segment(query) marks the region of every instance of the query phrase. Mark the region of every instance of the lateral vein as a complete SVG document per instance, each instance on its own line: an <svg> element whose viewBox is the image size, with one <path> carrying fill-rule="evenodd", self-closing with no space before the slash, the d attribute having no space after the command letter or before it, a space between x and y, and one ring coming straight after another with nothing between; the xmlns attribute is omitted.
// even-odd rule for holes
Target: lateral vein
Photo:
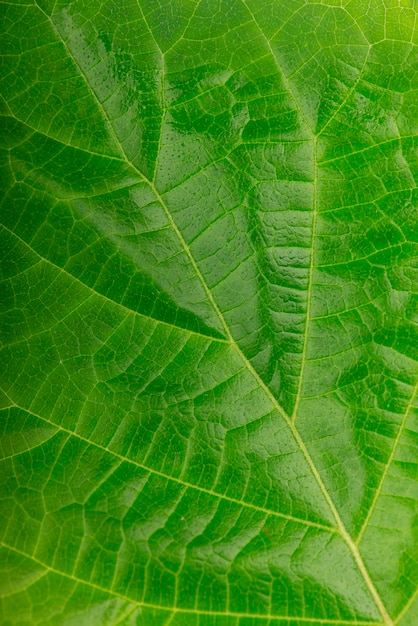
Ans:
<svg viewBox="0 0 418 626"><path fill-rule="evenodd" d="M304 616L288 616L265 614L213 611L193 608L171 607L136 600L112 589L107 588L87 580L82 579L72 574L61 571L34 556L4 542L0 540L0 546L35 562L46 570L46 574L50 572L57 575L71 580L78 584L83 584L96 590L117 597L138 607L176 613L176 614L197 615L202 615L216 617L232 617L249 620L249 618L267 620L305 622L309 624L315 623L316 624L342 626L383 626L378 622L324 619L318 618L312 618Z"/></svg>
<svg viewBox="0 0 418 626"><path fill-rule="evenodd" d="M222 314L183 236L173 218L165 202L156 188L154 183L149 180L128 157L114 129L108 114L89 83L85 73L77 62L67 44L50 16L41 9L35 0L38 7L44 14L50 22L52 27L84 80L86 85L92 94L121 154L128 164L136 170L142 178L150 187L159 201L187 255L194 270L199 279L206 294L224 329L227 338L241 356L250 371L271 400L273 405L284 418L303 454L320 489L335 519L339 531L346 543L381 614L386 626L393 626L393 622L388 613L371 579L357 547L348 533L342 520L333 502L301 436L292 420L287 414L236 343ZM294 100L295 104L302 116L314 139L314 132L298 103L287 78L279 65L270 43L258 23L253 13L247 5L246 0L241 0L252 17L267 45L288 89Z"/></svg>
<svg viewBox="0 0 418 626"><path fill-rule="evenodd" d="M337 532L337 528L309 520L308 520L255 505L204 487L199 486L177 477L162 472L119 453L108 447L97 443L80 434L73 430L66 428L55 422L33 411L18 404L4 391L3 391L15 407L32 415L48 424L53 426L59 431L69 434L86 443L104 451L123 461L149 472L154 475L159 476L188 488L207 494L213 497L233 503L245 508L249 508L255 510L268 516L278 517L286 520L322 530L331 533ZM30 450L25 449L22 453L17 453L14 457ZM38 445L43 445L44 441Z"/></svg>

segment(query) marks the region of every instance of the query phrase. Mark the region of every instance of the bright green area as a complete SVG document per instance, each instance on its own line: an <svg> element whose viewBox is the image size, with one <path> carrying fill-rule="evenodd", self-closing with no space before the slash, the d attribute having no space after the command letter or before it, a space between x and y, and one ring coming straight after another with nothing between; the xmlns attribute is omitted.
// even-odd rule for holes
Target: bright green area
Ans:
<svg viewBox="0 0 418 626"><path fill-rule="evenodd" d="M294 626L418 625L418 9L414 0L74 0L27 0L2 3L1 125L1 248L0 543L0 624L7 626Z"/></svg>

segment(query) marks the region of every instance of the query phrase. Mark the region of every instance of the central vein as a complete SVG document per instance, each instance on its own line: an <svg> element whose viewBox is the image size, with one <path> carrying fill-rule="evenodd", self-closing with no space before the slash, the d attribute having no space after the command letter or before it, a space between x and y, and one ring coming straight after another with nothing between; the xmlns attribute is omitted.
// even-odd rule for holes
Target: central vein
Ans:
<svg viewBox="0 0 418 626"><path fill-rule="evenodd" d="M50 16L37 5L49 21L54 31L59 38L90 91L107 125L121 156L130 167L137 172L143 182L148 185L161 205L189 260L200 281L209 301L215 310L224 329L226 337L239 354L243 362L278 412L286 422L299 448L303 454L318 485L334 517L338 531L349 549L366 584L381 614L386 626L393 626L393 622L388 613L378 593L363 561L358 548L347 531L344 524L313 460L301 436L292 419L283 409L266 384L261 378L234 339L222 313L219 308L193 256L189 247L173 218L163 198L156 188L154 183L147 178L129 158L113 127L111 119L97 95L90 85L86 74L74 56L71 50ZM271 53L285 85L292 97L298 110L312 133L314 155L314 185L316 199L317 168L316 139L310 126L303 112L299 106L288 80L281 69L269 41L258 24L253 13L247 5L246 0L242 0L254 22L257 26ZM306 332L309 321L310 303L312 289L313 257L313 249L316 221L317 203L315 198L314 203L312 230L312 244L306 318L302 369L300 377L298 398L300 394L307 343Z"/></svg>

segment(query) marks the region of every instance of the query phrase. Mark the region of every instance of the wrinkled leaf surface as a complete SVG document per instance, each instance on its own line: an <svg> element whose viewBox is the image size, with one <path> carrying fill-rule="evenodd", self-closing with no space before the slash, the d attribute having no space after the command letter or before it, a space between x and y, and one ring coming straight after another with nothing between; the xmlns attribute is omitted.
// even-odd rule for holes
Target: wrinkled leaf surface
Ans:
<svg viewBox="0 0 418 626"><path fill-rule="evenodd" d="M2 4L1 133L2 363L0 497L0 622L8 626L302 626L370 624L412 626L418 624L418 407L417 274L418 210L418 12L414 0L117 0L24 0Z"/></svg>

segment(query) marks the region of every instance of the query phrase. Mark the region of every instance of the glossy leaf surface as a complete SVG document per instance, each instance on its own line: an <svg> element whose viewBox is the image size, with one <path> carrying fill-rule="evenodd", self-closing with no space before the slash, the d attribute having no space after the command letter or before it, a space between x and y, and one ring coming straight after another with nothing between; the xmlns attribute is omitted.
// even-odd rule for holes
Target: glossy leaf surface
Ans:
<svg viewBox="0 0 418 626"><path fill-rule="evenodd" d="M29 0L3 3L1 94L2 131L1 324L2 362L0 496L0 622L5 625L166 626L303 626L356 624L413 626L418 623L418 396L417 286L418 198L418 14L413 0L330 0L326 3L297 0L73 0Z"/></svg>

